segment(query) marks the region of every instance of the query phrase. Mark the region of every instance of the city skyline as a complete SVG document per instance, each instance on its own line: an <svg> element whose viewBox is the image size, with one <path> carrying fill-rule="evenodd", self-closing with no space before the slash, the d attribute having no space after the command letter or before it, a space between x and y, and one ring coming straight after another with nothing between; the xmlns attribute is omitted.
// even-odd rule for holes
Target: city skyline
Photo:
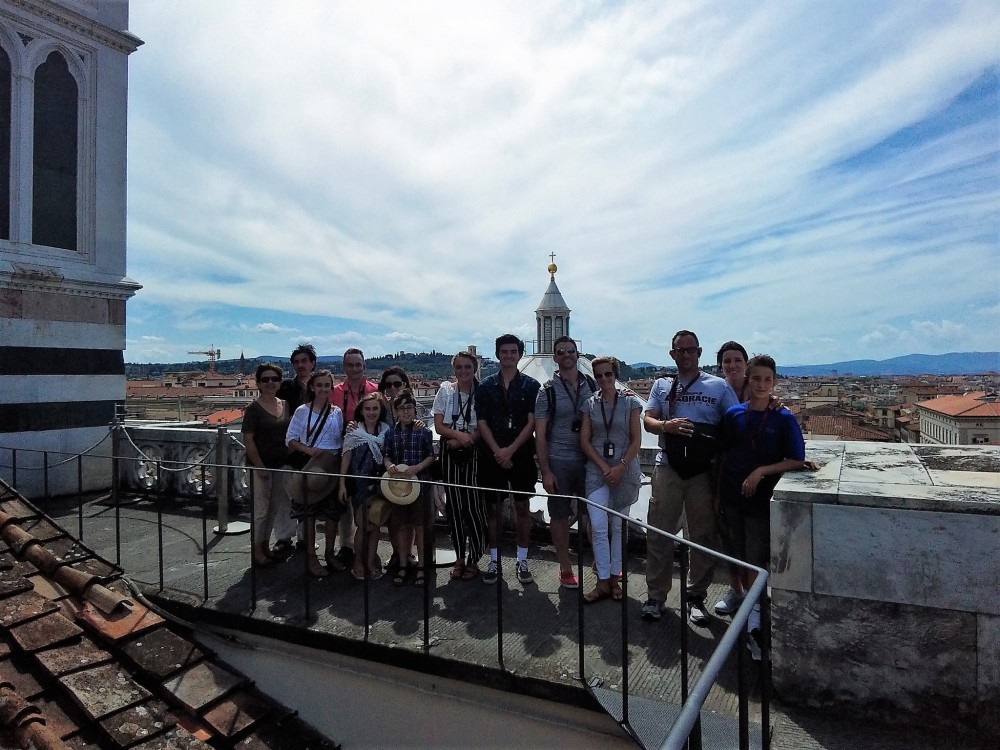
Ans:
<svg viewBox="0 0 1000 750"><path fill-rule="evenodd" d="M1000 206L999 19L988 3L887 5L570 3L494 6L441 3L366 6L336 3L132 3L130 29L146 42L130 59L129 172L129 275L144 287L129 304L127 362L180 361L209 346L250 357L289 351L301 339L333 354L358 344L368 353L491 348L494 337L507 330L534 338L534 312L548 281L549 252L556 252L557 281L572 312L572 334L590 351L608 352L628 361L662 362L673 330L692 327L708 352L732 338L789 364L994 349L1000 322L997 210Z"/></svg>

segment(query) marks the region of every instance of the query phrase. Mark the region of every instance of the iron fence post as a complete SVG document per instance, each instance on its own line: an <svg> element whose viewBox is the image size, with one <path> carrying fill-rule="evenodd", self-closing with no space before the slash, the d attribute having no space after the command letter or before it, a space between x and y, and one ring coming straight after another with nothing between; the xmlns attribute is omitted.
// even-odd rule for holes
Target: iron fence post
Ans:
<svg viewBox="0 0 1000 750"><path fill-rule="evenodd" d="M77 473L78 495L78 537L79 541L83 542L83 472L82 461L83 457L80 453L77 457Z"/></svg>
<svg viewBox="0 0 1000 750"><path fill-rule="evenodd" d="M208 547L207 522L207 515L206 470L206 466L203 462L201 465L201 496L202 518L202 544L203 566L203 598L206 603L209 598Z"/></svg>
<svg viewBox="0 0 1000 750"><path fill-rule="evenodd" d="M49 468L49 453L47 450L43 452L43 476L44 496L47 502L50 500Z"/></svg>

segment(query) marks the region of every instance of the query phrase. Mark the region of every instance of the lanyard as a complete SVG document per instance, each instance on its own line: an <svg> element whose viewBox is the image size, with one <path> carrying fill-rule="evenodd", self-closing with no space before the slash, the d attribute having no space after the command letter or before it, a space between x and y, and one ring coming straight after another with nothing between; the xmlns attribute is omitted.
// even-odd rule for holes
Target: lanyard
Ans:
<svg viewBox="0 0 1000 750"><path fill-rule="evenodd" d="M700 376L700 372L678 392L678 378L674 377L668 399L668 417L673 417L673 410L675 405L679 398L683 397L692 386L696 383Z"/></svg>
<svg viewBox="0 0 1000 750"><path fill-rule="evenodd" d="M467 429L471 418L471 411L475 389L474 383L465 405L462 404L461 392L456 382L455 391L455 396L458 406L457 412L453 411L451 428L455 430L459 418L463 418L463 429Z"/></svg>
<svg viewBox="0 0 1000 750"><path fill-rule="evenodd" d="M610 419L608 419L605 410L605 403L602 397L600 399L602 415L602 420L604 424L606 434L606 438L610 441L610 429L613 424L618 402L618 397L619 395L616 389L615 397Z"/></svg>
<svg viewBox="0 0 1000 750"><path fill-rule="evenodd" d="M312 417L314 412L310 406L307 416L307 426L306 435L307 441L310 446L314 446L326 422L331 410L331 405L327 402L314 428L312 425Z"/></svg>
<svg viewBox="0 0 1000 750"><path fill-rule="evenodd" d="M580 398L582 392L583 378L578 372L577 388L576 386L575 394L571 396L570 391L564 380L561 376L557 375L558 379L562 385L567 395L567 398L571 400L573 407L573 413L575 418L579 409Z"/></svg>

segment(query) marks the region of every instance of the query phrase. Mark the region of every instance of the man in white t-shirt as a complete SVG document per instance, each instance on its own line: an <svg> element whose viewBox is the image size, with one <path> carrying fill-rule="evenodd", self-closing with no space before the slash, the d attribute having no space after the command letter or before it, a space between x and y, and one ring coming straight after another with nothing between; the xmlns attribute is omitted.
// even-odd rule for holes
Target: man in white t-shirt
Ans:
<svg viewBox="0 0 1000 750"><path fill-rule="evenodd" d="M685 514L690 541L704 546L713 546L716 524L713 504L712 461L719 448L716 431L727 409L739 402L726 380L699 371L699 358L702 351L696 334L683 329L673 336L670 354L678 367L675 378L659 378L652 387L643 419L645 431L659 435L659 447L652 479L652 494L649 505L648 523L669 533L677 533L682 510ZM665 608L665 599L672 586L673 560L673 541L656 534L647 534L647 600L642 608L642 617L648 621L658 621ZM708 586L712 581L714 565L711 557L692 551L687 589L690 621L695 625L706 626L710 619L704 604Z"/></svg>

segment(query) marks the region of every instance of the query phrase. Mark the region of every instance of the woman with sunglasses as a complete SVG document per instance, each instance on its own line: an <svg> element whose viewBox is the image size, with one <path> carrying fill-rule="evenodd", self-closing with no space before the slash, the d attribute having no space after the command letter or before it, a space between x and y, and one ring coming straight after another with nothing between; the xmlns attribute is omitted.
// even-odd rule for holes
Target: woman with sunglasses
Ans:
<svg viewBox="0 0 1000 750"><path fill-rule="evenodd" d="M642 404L636 396L617 389L616 382L620 372L620 363L616 358L604 356L592 360L593 374L600 389L581 406L582 420L580 434L581 447L588 459L585 490L592 504L588 506L592 528L594 553L598 579L595 588L583 597L586 603L593 603L609 597L620 602L624 595L619 581L622 564L622 518L607 513L607 509L622 512L637 501L641 475L639 456L641 441L641 415Z"/></svg>
<svg viewBox="0 0 1000 750"><path fill-rule="evenodd" d="M291 519L289 502L286 492L288 474L274 469L289 469L291 452L285 444L285 437L290 418L288 404L276 396L282 380L282 369L271 363L262 363L256 368L255 380L260 394L245 410L241 429L248 465L257 469L253 474L254 532L253 563L256 567L272 565L280 556L277 551L291 549L291 540L295 532L295 522ZM276 548L272 549L269 542L273 530L277 538Z"/></svg>
<svg viewBox="0 0 1000 750"><path fill-rule="evenodd" d="M392 366L385 369L382 374L378 386L378 391L385 401L388 412L388 419L390 426L395 426L397 422L394 412L392 403L395 397L405 389L412 390L408 376L403 368L398 366Z"/></svg>
<svg viewBox="0 0 1000 750"><path fill-rule="evenodd" d="M479 438L474 400L477 385L478 359L468 352L460 352L451 359L456 382L442 382L432 407L435 429L440 438L440 457L444 481L450 485L446 491L446 509L449 526L456 553L456 562L451 572L451 579L472 580L479 575L478 563L485 549L487 522L485 500L478 488L478 452L476 444Z"/></svg>

